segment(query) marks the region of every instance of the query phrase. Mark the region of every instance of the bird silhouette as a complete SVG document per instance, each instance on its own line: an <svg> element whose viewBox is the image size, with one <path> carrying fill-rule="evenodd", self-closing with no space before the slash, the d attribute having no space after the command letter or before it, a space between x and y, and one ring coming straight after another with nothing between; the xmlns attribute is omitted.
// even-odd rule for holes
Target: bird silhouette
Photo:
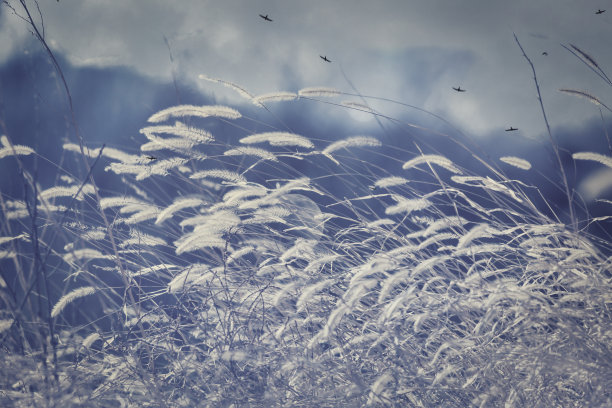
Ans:
<svg viewBox="0 0 612 408"><path fill-rule="evenodd" d="M259 14L260 17L265 20L269 22L270 22L274 21L268 17L268 14L265 15Z"/></svg>
<svg viewBox="0 0 612 408"><path fill-rule="evenodd" d="M466 90L465 89L461 89L460 85L459 87L453 87L452 89L458 92L466 92Z"/></svg>
<svg viewBox="0 0 612 408"><path fill-rule="evenodd" d="M604 10L598 9L597 13L596 11L595 14L600 15L598 14L602 14L607 10Z"/></svg>
<svg viewBox="0 0 612 408"><path fill-rule="evenodd" d="M543 57L544 56L548 56L548 54L545 50L544 52L542 52Z"/></svg>
<svg viewBox="0 0 612 408"><path fill-rule="evenodd" d="M517 131L518 129L519 128L515 128L511 126L510 128L504 130L507 132L512 131Z"/></svg>
<svg viewBox="0 0 612 408"><path fill-rule="evenodd" d="M330 63L332 61L330 60L325 56L320 56L320 58L326 62Z"/></svg>
<svg viewBox="0 0 612 408"><path fill-rule="evenodd" d="M154 156L147 156L146 158L152 161L156 160L158 159Z"/></svg>

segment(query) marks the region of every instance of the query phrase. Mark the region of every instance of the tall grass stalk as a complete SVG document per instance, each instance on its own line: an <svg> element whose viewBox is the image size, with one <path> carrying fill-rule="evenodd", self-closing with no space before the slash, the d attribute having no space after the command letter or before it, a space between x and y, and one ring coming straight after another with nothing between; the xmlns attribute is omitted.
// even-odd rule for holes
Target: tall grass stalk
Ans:
<svg viewBox="0 0 612 408"><path fill-rule="evenodd" d="M515 41L521 50L522 54L529 64L533 73L533 77L543 118L545 123L547 135L549 136L549 140L553 149L554 154L558 164L564 187L569 209L571 222L575 229L577 226L577 220L574 213L574 205L565 169L559 151L558 145L554 138L553 138L540 90L535 67L529 57L528 57L515 33L514 35Z"/></svg>

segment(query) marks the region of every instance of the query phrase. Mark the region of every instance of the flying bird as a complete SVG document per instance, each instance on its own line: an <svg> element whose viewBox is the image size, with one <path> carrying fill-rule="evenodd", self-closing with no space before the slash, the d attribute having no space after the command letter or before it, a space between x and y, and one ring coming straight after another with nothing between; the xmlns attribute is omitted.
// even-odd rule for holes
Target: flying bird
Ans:
<svg viewBox="0 0 612 408"><path fill-rule="evenodd" d="M260 14L258 15L263 19L267 21L272 22L273 20L268 17L268 14L264 15Z"/></svg>
<svg viewBox="0 0 612 408"><path fill-rule="evenodd" d="M602 14L607 10L604 10L598 9L597 13L596 11L595 14L600 15L598 14Z"/></svg>
<svg viewBox="0 0 612 408"><path fill-rule="evenodd" d="M460 85L459 87L453 87L452 89L458 92L463 92L467 91L465 89L461 89Z"/></svg>
<svg viewBox="0 0 612 408"><path fill-rule="evenodd" d="M326 56L320 56L320 58L326 62L331 63L331 59L330 61Z"/></svg>
<svg viewBox="0 0 612 408"><path fill-rule="evenodd" d="M147 156L146 158L152 161L156 160L158 159L154 156Z"/></svg>
<svg viewBox="0 0 612 408"><path fill-rule="evenodd" d="M544 52L542 52L543 57L544 56L548 56L548 54L545 50Z"/></svg>
<svg viewBox="0 0 612 408"><path fill-rule="evenodd" d="M510 128L504 130L507 132L512 131L517 131L518 129L519 128L515 128L511 126Z"/></svg>

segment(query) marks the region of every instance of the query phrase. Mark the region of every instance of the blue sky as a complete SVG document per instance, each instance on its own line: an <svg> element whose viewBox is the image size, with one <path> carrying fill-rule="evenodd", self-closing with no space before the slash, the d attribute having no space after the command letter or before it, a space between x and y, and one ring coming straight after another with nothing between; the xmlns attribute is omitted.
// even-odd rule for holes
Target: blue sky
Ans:
<svg viewBox="0 0 612 408"><path fill-rule="evenodd" d="M612 107L610 88L560 44L573 44L592 55L604 70L612 66L612 4L599 0L481 1L477 0L361 1L120 1L40 1L47 42L61 62L76 100L78 119L89 140L127 146L151 112L178 103L223 103L239 106L246 103L230 89L197 78L201 74L237 83L253 94L281 91L295 91L308 86L328 86L352 93L352 85L362 94L384 97L423 108L441 116L485 148L523 150L524 156L540 159L531 147L547 145L547 138L530 69L513 38L515 32L535 65L547 113L556 137L575 150L606 148L605 129L610 127L610 115L605 113L603 124L598 107L584 99L558 92L559 87L587 91ZM3 5L0 10L0 87L0 98L4 106L4 119L15 139L43 144L66 136L65 116L52 68L40 54L41 46L31 37L24 22ZM426 126L445 126L415 111L384 102L371 102L373 107L391 116ZM371 128L376 125L372 120L361 122L363 115L346 115L346 110L310 105L315 115L325 114L340 121L336 126ZM306 120L290 114L295 122L287 125L298 129ZM519 127L519 132L504 133L507 126ZM172 83L173 73L178 81L178 98ZM463 94L451 90L457 86L468 90ZM267 14L273 21L265 22L258 14ZM608 8L607 12L596 16L595 10ZM318 55L326 55L332 62L323 62ZM19 11L18 1L8 1ZM546 155L546 166L554 163Z"/></svg>

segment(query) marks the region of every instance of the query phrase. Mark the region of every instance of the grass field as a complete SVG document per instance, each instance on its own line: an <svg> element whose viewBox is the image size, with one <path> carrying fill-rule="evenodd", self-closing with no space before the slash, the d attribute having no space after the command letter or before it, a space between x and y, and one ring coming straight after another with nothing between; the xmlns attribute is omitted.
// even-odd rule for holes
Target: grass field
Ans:
<svg viewBox="0 0 612 408"><path fill-rule="evenodd" d="M328 88L312 88L254 96L232 82L201 76L212 88L226 86L238 92L251 107L177 105L153 113L141 129L137 147L89 146L81 139L64 143L62 160L49 162L44 153L14 142L16 135L1 136L0 156L19 192L0 194L0 343L0 404L4 406L292 406L296 407L411 406L465 407L470 406L604 406L612 404L611 241L605 234L591 234L592 227L608 222L607 216L593 217L566 174L554 137L549 130L551 151L561 164L556 184L563 201L554 201L530 178L536 164L512 155L489 157L463 135L423 127L418 131L455 149L456 155L445 154L426 138L410 136L417 126L369 108L369 100ZM377 134L295 134L275 113L279 106L306 103L373 114L382 126ZM572 152L572 166L587 163L598 169L612 168L611 152ZM407 137L400 142L384 133L391 128ZM325 122L324 116L307 120ZM612 203L601 196L599 204ZM572 50L584 62L580 50Z"/></svg>

